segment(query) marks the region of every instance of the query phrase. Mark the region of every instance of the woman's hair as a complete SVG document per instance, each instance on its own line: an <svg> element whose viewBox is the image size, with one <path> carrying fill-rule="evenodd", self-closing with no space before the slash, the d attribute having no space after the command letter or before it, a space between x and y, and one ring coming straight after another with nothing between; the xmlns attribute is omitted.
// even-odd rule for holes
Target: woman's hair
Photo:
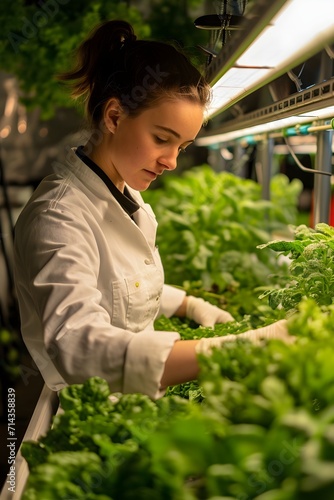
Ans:
<svg viewBox="0 0 334 500"><path fill-rule="evenodd" d="M211 94L210 86L198 70L194 67L183 53L170 44L162 42L147 40L137 40L132 27L128 22L120 20L113 20L101 24L92 33L79 47L77 51L77 66L72 70L59 76L60 80L71 82L73 98L83 97L85 101L87 118L94 124L98 124L102 120L104 104L111 98L117 98L126 112L133 116L150 107L162 98L186 98L205 107L209 101Z"/></svg>

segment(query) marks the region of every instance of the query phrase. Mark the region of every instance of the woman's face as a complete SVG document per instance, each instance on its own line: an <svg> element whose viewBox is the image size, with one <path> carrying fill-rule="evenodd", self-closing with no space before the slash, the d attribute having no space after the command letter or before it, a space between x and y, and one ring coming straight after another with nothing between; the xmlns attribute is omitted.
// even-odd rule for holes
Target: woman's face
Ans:
<svg viewBox="0 0 334 500"><path fill-rule="evenodd" d="M140 191L146 190L153 181L166 170L172 170L176 168L178 154L194 141L203 123L203 108L198 104L185 100L166 101L144 111L136 117L123 116L117 120L114 131L110 137L108 152L110 152L108 163L108 174L119 189L123 188L125 183L134 189Z"/></svg>

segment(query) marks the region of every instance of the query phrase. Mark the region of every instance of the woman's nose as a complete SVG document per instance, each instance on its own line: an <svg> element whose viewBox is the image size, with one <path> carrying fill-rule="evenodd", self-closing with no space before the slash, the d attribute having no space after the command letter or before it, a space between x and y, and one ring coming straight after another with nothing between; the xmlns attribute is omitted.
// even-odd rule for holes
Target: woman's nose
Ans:
<svg viewBox="0 0 334 500"><path fill-rule="evenodd" d="M158 159L159 163L163 165L166 170L174 170L177 166L177 159L179 152L178 150L170 150L167 154L166 152Z"/></svg>

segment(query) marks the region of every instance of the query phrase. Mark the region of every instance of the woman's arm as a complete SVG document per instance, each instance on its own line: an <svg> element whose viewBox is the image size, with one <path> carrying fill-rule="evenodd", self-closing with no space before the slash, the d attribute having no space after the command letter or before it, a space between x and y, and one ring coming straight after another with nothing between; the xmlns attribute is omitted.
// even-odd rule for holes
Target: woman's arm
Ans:
<svg viewBox="0 0 334 500"><path fill-rule="evenodd" d="M175 311L174 315L180 317L186 317L187 306L187 302L188 298L189 297L185 296L182 303L179 308Z"/></svg>
<svg viewBox="0 0 334 500"><path fill-rule="evenodd" d="M259 346L265 346L267 341L271 339L283 341L288 344L294 343L295 337L289 335L287 325L287 321L283 319L267 326L235 335L232 334L220 337L203 338L199 340L192 340L176 341L173 346L166 361L161 383L162 389L170 385L175 385L196 379L199 372L199 366L197 360L197 355L200 354L208 355L213 348L222 348L224 343L237 340L237 338L249 341Z"/></svg>
<svg viewBox="0 0 334 500"><path fill-rule="evenodd" d="M196 345L198 344L198 340L184 340L175 342L166 361L161 383L161 388L164 389L168 386L182 383L196 379L199 371L199 366L197 360Z"/></svg>

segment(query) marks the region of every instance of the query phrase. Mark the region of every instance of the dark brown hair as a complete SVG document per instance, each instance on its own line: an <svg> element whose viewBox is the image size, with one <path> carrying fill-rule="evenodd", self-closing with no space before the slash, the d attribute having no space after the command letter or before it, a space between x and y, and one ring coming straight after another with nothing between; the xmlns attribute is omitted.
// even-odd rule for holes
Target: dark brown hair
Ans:
<svg viewBox="0 0 334 500"><path fill-rule="evenodd" d="M60 80L71 82L73 98L83 97L86 103L86 112L93 125L99 123L102 117L104 104L112 97L119 99L125 111L130 115L136 115L153 105L158 100L162 98L186 98L200 104L204 107L209 101L211 93L210 87L201 74L190 62L186 56L171 44L162 42L147 40L137 40L131 25L125 21L119 20L113 20L101 24L92 33L79 47L77 51L77 65L73 70L59 76Z"/></svg>

